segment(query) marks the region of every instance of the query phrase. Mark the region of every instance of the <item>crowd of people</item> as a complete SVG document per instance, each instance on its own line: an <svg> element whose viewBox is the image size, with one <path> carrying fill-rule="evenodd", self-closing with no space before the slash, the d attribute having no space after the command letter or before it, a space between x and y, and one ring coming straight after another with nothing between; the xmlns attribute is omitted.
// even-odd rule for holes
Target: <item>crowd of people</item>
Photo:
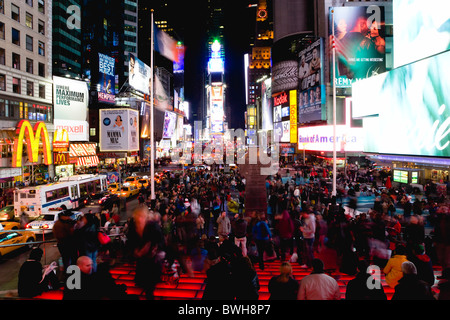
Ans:
<svg viewBox="0 0 450 320"><path fill-rule="evenodd" d="M166 171L156 186L156 197L151 199L149 190L141 190L142 199L131 217L124 224L122 230L123 240L119 244L121 258L136 264L136 284L144 289L148 299L152 299L155 287L159 281L176 281L181 273L193 274L197 271L206 272L207 276L203 299L258 299L260 287L256 268L263 270L266 260L281 260L280 275L273 278L269 284L271 299L341 299L336 280L324 271L324 262L318 257L326 248L337 252L339 271L356 277L348 285L345 299L387 299L382 288L367 291L368 266L376 266L385 274L387 283L396 290L395 299L435 299L431 289L435 282L432 265L440 265L443 269L443 278L439 284L439 299L447 298L450 238L450 207L446 197L433 192L432 184L426 186L425 197L412 199L413 191L403 188L380 189L370 171L339 173L337 178L339 193L333 197L328 180L331 172L325 168L319 170L311 166L303 166L286 174L281 172L266 179L267 210L263 212L249 211L245 209L245 191L246 179L237 169L229 171L192 168L182 171ZM99 250L104 250L98 239L101 218L89 213L75 224L64 221L64 214L60 218L59 226L55 225L54 230L65 268L75 263L87 263L96 274ZM373 207L368 212L356 214L358 191L375 195ZM291 275L294 262L310 270L312 274L298 281ZM425 234L426 224L432 225L432 236ZM345 209L342 201L349 197L349 211ZM68 233L71 240L70 244L63 240ZM400 207L404 213L396 214Z"/></svg>

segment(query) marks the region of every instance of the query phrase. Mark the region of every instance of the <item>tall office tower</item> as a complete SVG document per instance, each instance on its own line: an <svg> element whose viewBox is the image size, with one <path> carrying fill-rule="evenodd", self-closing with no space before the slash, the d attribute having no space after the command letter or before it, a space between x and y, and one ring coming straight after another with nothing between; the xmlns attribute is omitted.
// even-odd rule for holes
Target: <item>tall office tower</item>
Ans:
<svg viewBox="0 0 450 320"><path fill-rule="evenodd" d="M130 53L136 55L134 56L139 56L138 43L138 6L138 0L125 0L124 9L124 51L123 53L125 57L124 66L124 73L125 77L128 77L128 57Z"/></svg>
<svg viewBox="0 0 450 320"><path fill-rule="evenodd" d="M2 0L0 4L0 110L1 129L15 127L18 121L22 119L33 121L43 121L50 125L53 123L52 94L52 1L40 0L36 1ZM2 149L9 148L8 144L2 144Z"/></svg>
<svg viewBox="0 0 450 320"><path fill-rule="evenodd" d="M53 75L58 76L69 76L73 78L83 78L81 66L81 50L82 46L81 27L81 0L71 0L67 1L57 0L53 0L53 5L52 20L53 18L52 26L53 40L52 45Z"/></svg>
<svg viewBox="0 0 450 320"><path fill-rule="evenodd" d="M247 129L255 131L261 129L268 130L272 129L269 125L265 125L272 121L266 121L271 114L262 109L262 99L261 101L263 81L271 77L271 49L273 41L273 27L272 4L272 0L260 0L254 5L256 8L256 18L254 42L251 48L251 52L247 57L248 68L246 93L247 101Z"/></svg>
<svg viewBox="0 0 450 320"><path fill-rule="evenodd" d="M45 157L39 157L38 162L32 164L30 159L32 155L24 156L21 165L16 166L11 162L14 158L14 141L21 142L16 133L15 128L21 120L28 120L33 124L42 120L46 125L49 132L53 129L52 62L52 1L46 0L0 0L0 179L0 187L4 189L14 187L17 179L23 179L25 174L30 177L36 177L35 173L41 170L41 160ZM28 142L28 147L36 151L36 143Z"/></svg>
<svg viewBox="0 0 450 320"><path fill-rule="evenodd" d="M136 0L107 0L103 1L87 0L83 0L82 9L82 56L83 60L82 65L82 71L91 79L91 90L96 90L100 75L98 71L99 53L109 56L115 59L115 73L118 77L116 87L120 89L127 79L128 61L128 52L136 53L137 44L137 28L133 28L133 20L135 16L137 21L137 4ZM94 104L98 102L94 99L92 101Z"/></svg>

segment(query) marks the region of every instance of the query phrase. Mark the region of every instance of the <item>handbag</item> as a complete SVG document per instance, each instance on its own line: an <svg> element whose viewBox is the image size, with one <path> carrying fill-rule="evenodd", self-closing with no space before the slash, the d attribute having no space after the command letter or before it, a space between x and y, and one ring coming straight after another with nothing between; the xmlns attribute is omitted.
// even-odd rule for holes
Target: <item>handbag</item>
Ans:
<svg viewBox="0 0 450 320"><path fill-rule="evenodd" d="M101 245L105 245L111 242L111 238L107 235L106 234L105 232L101 231L99 231L97 237L98 235L98 239Z"/></svg>

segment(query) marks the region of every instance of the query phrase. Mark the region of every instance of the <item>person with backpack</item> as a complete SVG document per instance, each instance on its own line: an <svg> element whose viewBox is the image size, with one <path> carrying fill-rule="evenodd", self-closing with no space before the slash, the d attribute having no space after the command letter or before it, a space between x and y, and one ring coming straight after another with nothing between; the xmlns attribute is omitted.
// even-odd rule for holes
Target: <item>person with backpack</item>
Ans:
<svg viewBox="0 0 450 320"><path fill-rule="evenodd" d="M257 216L257 221L252 230L253 235L253 239L254 239L257 247L258 255L259 266L261 270L264 270L264 253L270 246L272 235L269 227L267 223L264 218L264 214L262 214Z"/></svg>

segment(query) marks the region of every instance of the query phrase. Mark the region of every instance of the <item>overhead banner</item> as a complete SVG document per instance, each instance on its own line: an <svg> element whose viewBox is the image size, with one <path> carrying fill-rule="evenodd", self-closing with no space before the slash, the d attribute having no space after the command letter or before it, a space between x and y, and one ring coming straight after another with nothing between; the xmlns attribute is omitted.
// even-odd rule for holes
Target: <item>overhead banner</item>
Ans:
<svg viewBox="0 0 450 320"><path fill-rule="evenodd" d="M365 135L365 152L388 154L415 155L437 157L450 157L450 139L449 135L450 117L450 81L448 75L450 68L450 51L445 52L393 70L387 73L356 83L353 89L353 113L362 118Z"/></svg>
<svg viewBox="0 0 450 320"><path fill-rule="evenodd" d="M89 92L87 83L83 81L79 81L61 77L53 76L54 98L54 119L63 120L70 120L87 121L87 112Z"/></svg>
<svg viewBox="0 0 450 320"><path fill-rule="evenodd" d="M135 151L139 150L139 139L138 135L139 121L139 114L137 110L127 109L100 109L100 151L103 152L128 151Z"/></svg>
<svg viewBox="0 0 450 320"><path fill-rule="evenodd" d="M99 53L99 85L98 98L99 102L111 103L114 104L115 102L115 59L106 55Z"/></svg>
<svg viewBox="0 0 450 320"><path fill-rule="evenodd" d="M129 57L129 84L132 88L145 94L150 94L151 82L151 68L132 54L130 52Z"/></svg>
<svg viewBox="0 0 450 320"><path fill-rule="evenodd" d="M299 61L299 79L298 102L298 117L299 123L305 123L313 121L318 121L322 120L322 106L325 105L326 99L326 92L324 82L324 74L322 65L322 61L324 61L323 52L324 51L323 40L320 38L298 53Z"/></svg>
<svg viewBox="0 0 450 320"><path fill-rule="evenodd" d="M332 19L334 10L334 21L336 56L336 76L335 81L336 88L350 88L355 81L362 80L386 71L386 62L385 23L384 6L372 6L330 7L329 19L329 36L332 37ZM333 83L333 65L330 70L331 83Z"/></svg>

